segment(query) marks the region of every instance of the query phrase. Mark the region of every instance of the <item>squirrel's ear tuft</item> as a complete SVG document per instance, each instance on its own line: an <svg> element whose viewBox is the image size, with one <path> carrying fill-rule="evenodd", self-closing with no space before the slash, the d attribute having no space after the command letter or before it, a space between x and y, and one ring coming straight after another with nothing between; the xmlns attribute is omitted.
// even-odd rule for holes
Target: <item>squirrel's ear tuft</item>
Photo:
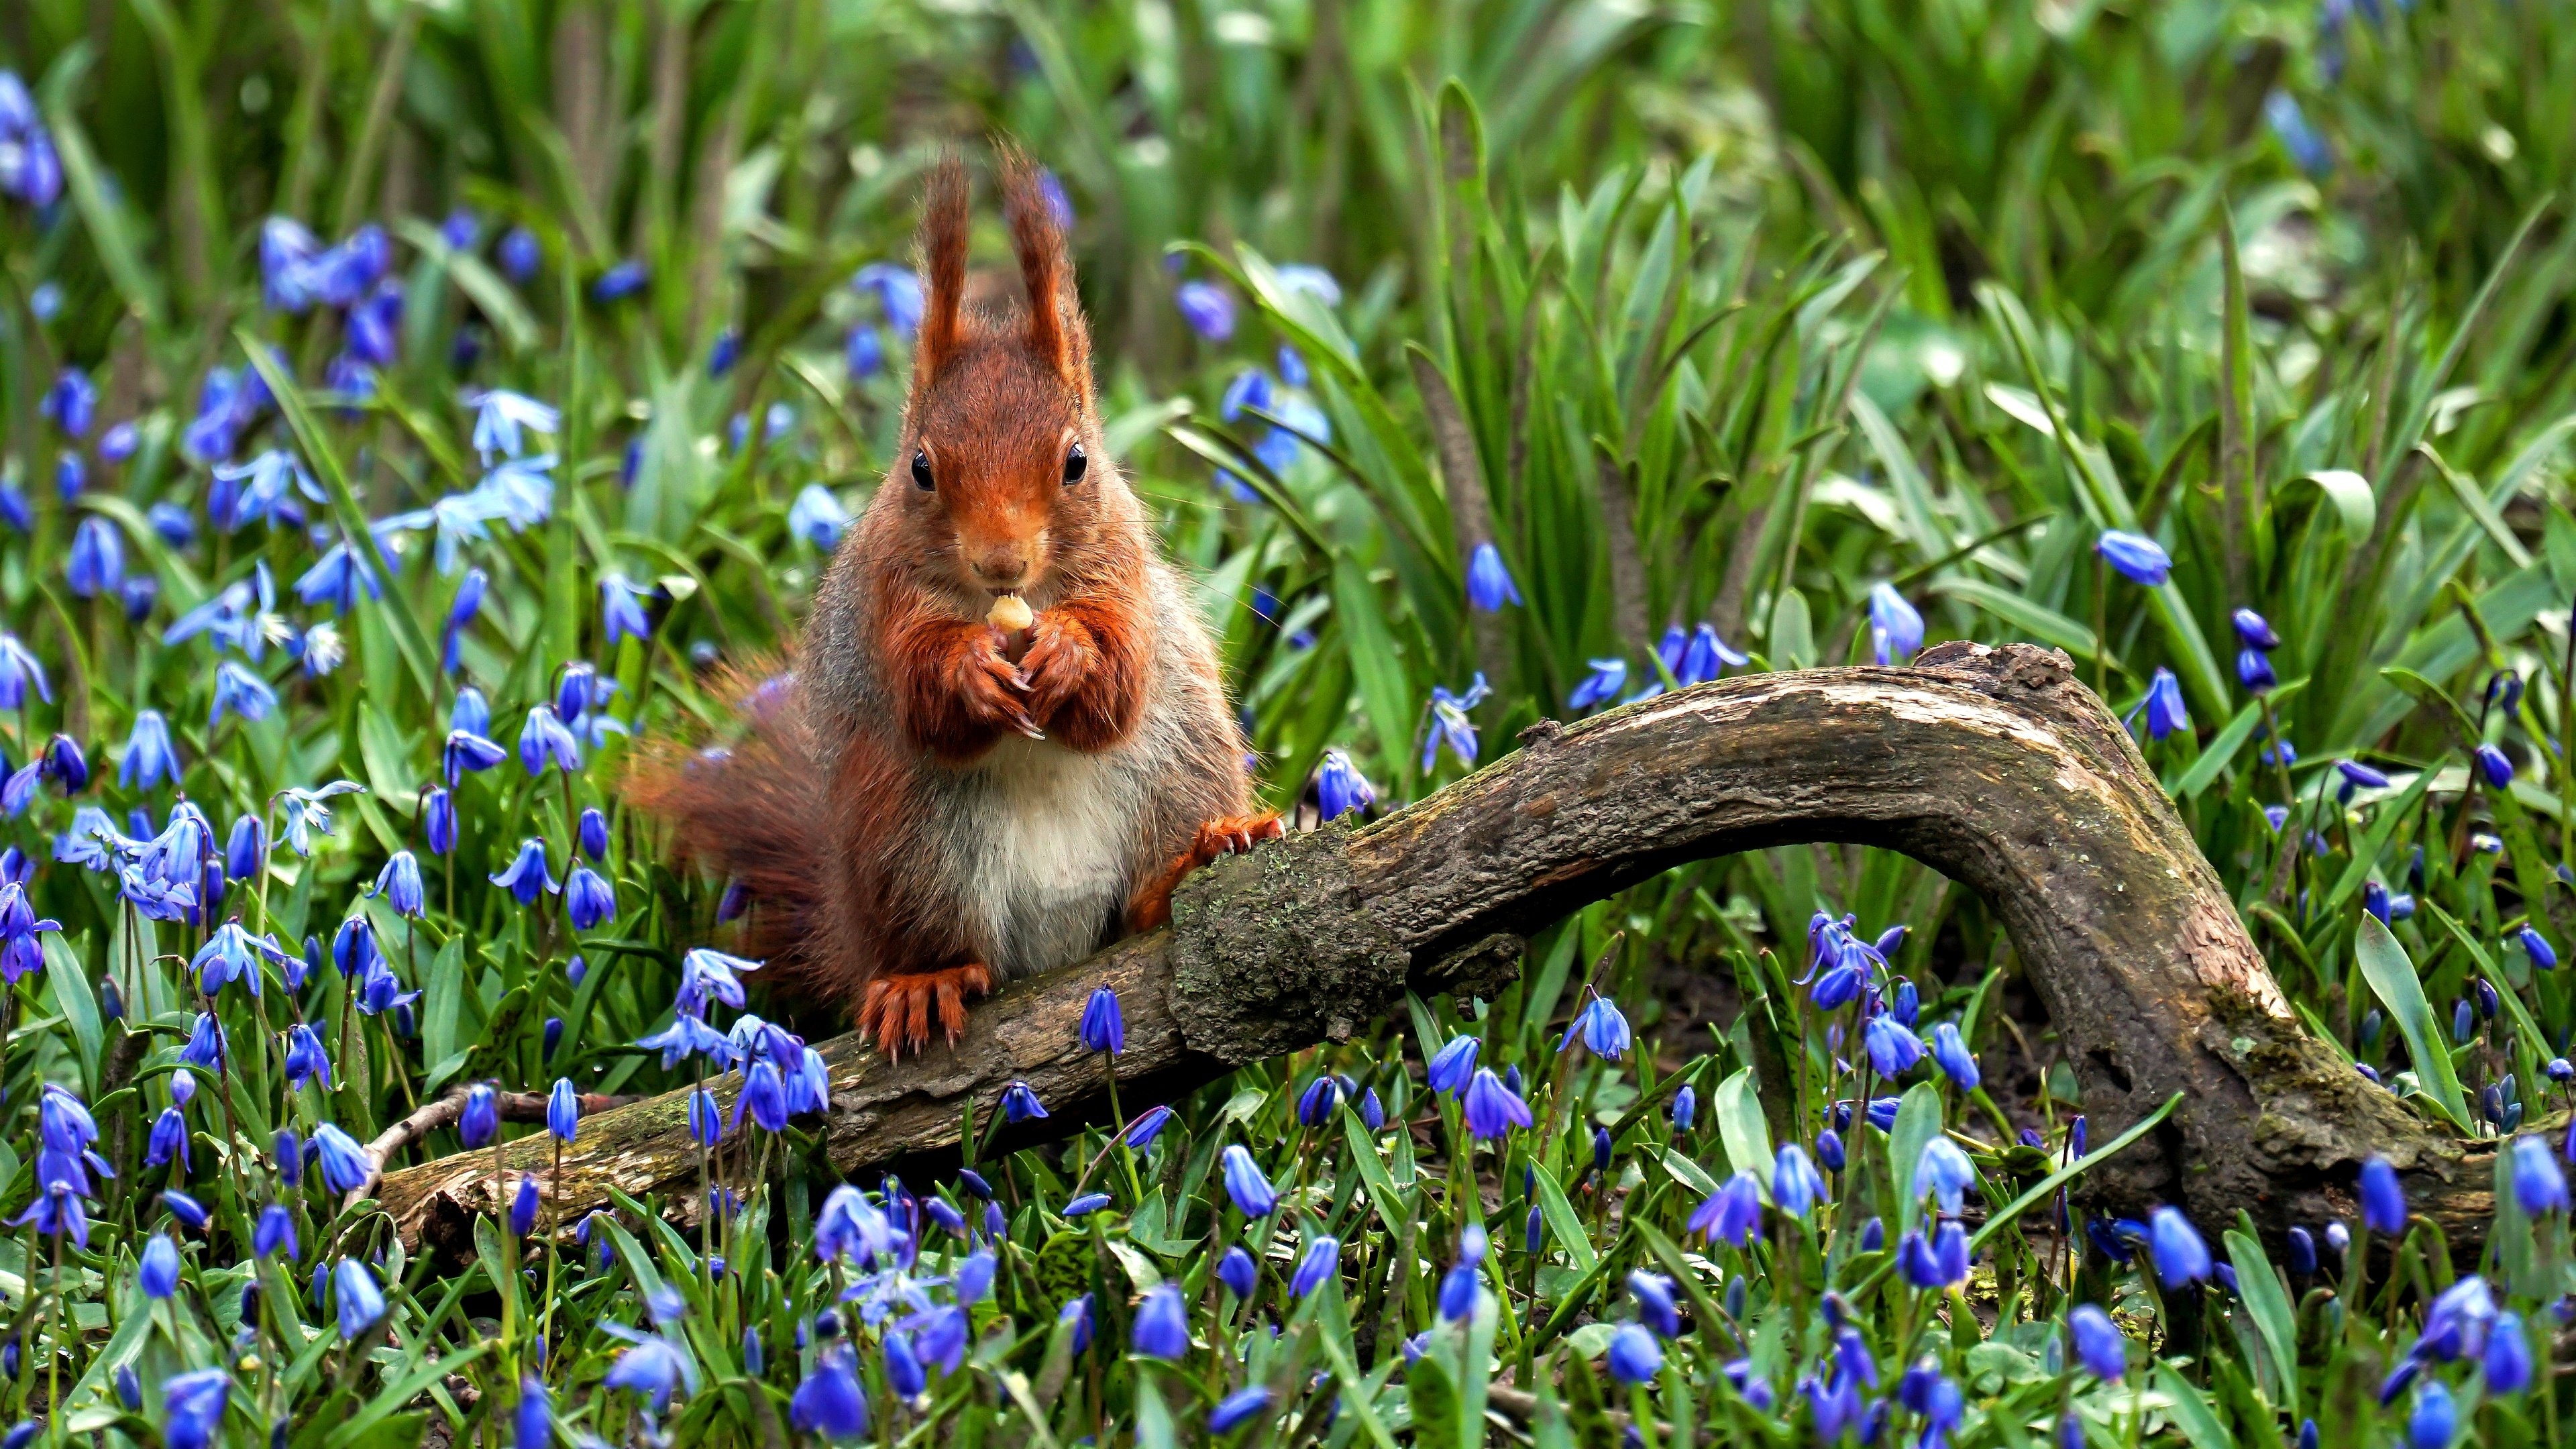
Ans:
<svg viewBox="0 0 2576 1449"><path fill-rule="evenodd" d="M917 246L917 265L925 283L924 312L916 345L915 368L917 381L934 377L962 343L961 319L970 228L968 176L962 160L953 152L943 157L930 174L924 191L924 210Z"/></svg>
<svg viewBox="0 0 2576 1449"><path fill-rule="evenodd" d="M1016 147L1004 141L998 145L1005 196L1005 210L1028 297L1026 346L1085 397L1089 391L1088 333L1081 314L1059 211L1061 193L1053 179Z"/></svg>

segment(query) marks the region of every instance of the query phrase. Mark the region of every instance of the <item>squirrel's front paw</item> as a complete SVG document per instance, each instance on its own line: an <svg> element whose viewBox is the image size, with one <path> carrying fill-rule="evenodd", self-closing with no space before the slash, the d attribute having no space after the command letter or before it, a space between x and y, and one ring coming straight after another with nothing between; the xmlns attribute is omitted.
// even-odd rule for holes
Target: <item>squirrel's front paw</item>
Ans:
<svg viewBox="0 0 2576 1449"><path fill-rule="evenodd" d="M1004 657L994 636L989 632L970 643L961 660L957 689L968 715L980 723L1003 726L1037 740L1045 737L1032 715L1025 696L1029 686L1027 671Z"/></svg>
<svg viewBox="0 0 2576 1449"><path fill-rule="evenodd" d="M1019 665L1027 681L1027 703L1033 718L1048 720L1084 686L1098 664L1098 649L1086 630L1055 611L1038 614L1029 631L1029 644Z"/></svg>

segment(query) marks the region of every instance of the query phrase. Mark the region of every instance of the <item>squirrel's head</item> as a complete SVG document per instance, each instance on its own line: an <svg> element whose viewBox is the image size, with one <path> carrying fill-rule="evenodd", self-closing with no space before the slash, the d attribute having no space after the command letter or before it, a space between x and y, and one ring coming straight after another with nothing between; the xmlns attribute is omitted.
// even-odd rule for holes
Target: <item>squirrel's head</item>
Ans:
<svg viewBox="0 0 2576 1449"><path fill-rule="evenodd" d="M1079 576L1104 540L1129 533L1134 503L1104 454L1092 390L1088 330L1080 310L1063 233L1041 175L1023 156L1005 147L1000 161L1006 215L1028 304L987 312L967 305L968 185L964 166L951 156L929 178L919 249L925 302L900 450L884 487L899 492L913 554L966 599L1009 593L1053 594L1067 576Z"/></svg>

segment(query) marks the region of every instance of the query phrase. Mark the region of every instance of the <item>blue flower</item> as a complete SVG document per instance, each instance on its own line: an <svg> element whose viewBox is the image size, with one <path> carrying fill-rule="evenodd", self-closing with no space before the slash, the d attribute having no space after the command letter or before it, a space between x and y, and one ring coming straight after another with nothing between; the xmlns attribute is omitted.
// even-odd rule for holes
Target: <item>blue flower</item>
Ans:
<svg viewBox="0 0 2576 1449"><path fill-rule="evenodd" d="M2519 1316L2512 1313L2500 1313L2491 1329L2483 1352L2482 1372L2486 1390L2490 1395L2519 1394L2533 1382L2533 1364L2529 1340Z"/></svg>
<svg viewBox="0 0 2576 1449"><path fill-rule="evenodd" d="M2517 1138L2513 1147L2512 1174L2516 1203L2524 1212L2536 1216L2546 1212L2565 1211L2570 1207L2569 1187L2559 1162L2547 1143L2539 1136L2525 1135Z"/></svg>
<svg viewBox="0 0 2576 1449"><path fill-rule="evenodd" d="M1523 602L1521 594L1496 544L1491 541L1478 543L1472 552L1467 572L1467 592L1469 600L1475 608L1488 612L1497 612L1507 603L1517 605Z"/></svg>
<svg viewBox="0 0 2576 1449"><path fill-rule="evenodd" d="M1976 1058L1969 1049L1955 1023L1941 1022L1934 1027L1931 1054L1941 1069L1963 1092L1974 1092L1981 1084L1981 1074Z"/></svg>
<svg viewBox="0 0 2576 1449"><path fill-rule="evenodd" d="M918 330L925 312L924 292L918 275L909 267L889 262L875 262L860 267L851 279L852 289L875 294L889 325L902 336L909 337Z"/></svg>
<svg viewBox="0 0 2576 1449"><path fill-rule="evenodd" d="M1123 1017L1116 992L1105 985L1095 989L1087 1000L1080 1024L1080 1038L1086 1051L1115 1055L1124 1051Z"/></svg>
<svg viewBox="0 0 2576 1449"><path fill-rule="evenodd" d="M1488 1068L1478 1070L1461 1099L1465 1121L1472 1136L1480 1140L1499 1141L1514 1127L1529 1128L1533 1122L1531 1111L1519 1095Z"/></svg>
<svg viewBox="0 0 2576 1449"><path fill-rule="evenodd" d="M563 890L567 918L574 931L592 931L615 915L616 903L613 887L606 879L586 865L577 863L566 877Z"/></svg>
<svg viewBox="0 0 2576 1449"><path fill-rule="evenodd" d="M195 1017L190 1036L180 1055L180 1061L188 1065L212 1069L220 1066L226 1054L226 1039L223 1029L210 1013L200 1012Z"/></svg>
<svg viewBox="0 0 2576 1449"><path fill-rule="evenodd" d="M71 593L78 598L92 598L114 592L124 575L123 539L115 525L106 516L94 513L85 516L74 532L66 563L66 580Z"/></svg>
<svg viewBox="0 0 2576 1449"><path fill-rule="evenodd" d="M353 1258L342 1258L333 1271L333 1286L338 1308L338 1328L343 1339L355 1340L372 1328L386 1316L386 1304L373 1276L362 1262Z"/></svg>
<svg viewBox="0 0 2576 1449"><path fill-rule="evenodd" d="M1208 1418L1208 1427L1211 1434L1224 1435L1271 1409L1271 1390L1264 1385L1252 1385L1227 1396L1212 1409Z"/></svg>
<svg viewBox="0 0 2576 1449"><path fill-rule="evenodd" d="M707 1002L711 999L736 1008L743 1007L745 996L737 974L758 970L763 964L704 947L691 949L683 956L681 985L676 995L675 1008L683 1014L702 1016Z"/></svg>
<svg viewBox="0 0 2576 1449"><path fill-rule="evenodd" d="M1595 994L1569 1025L1556 1050L1561 1054L1579 1037L1590 1052L1599 1058L1620 1060L1631 1048L1633 1040L1631 1029L1625 1017L1609 998Z"/></svg>
<svg viewBox="0 0 2576 1449"><path fill-rule="evenodd" d="M1925 1048L1920 1038L1891 1013L1881 1013L1870 1018L1864 1033L1866 1050L1872 1066L1881 1076L1892 1080L1911 1070L1925 1055Z"/></svg>
<svg viewBox="0 0 2576 1449"><path fill-rule="evenodd" d="M312 1140L325 1181L334 1192L345 1193L359 1190L375 1172L375 1166L360 1145L344 1131L332 1123L324 1122L314 1128Z"/></svg>
<svg viewBox="0 0 2576 1449"><path fill-rule="evenodd" d="M417 918L421 916L425 908L424 884L418 863L412 851L396 851L377 877L376 889L400 915Z"/></svg>
<svg viewBox="0 0 2576 1449"><path fill-rule="evenodd" d="M217 1441L231 1390L231 1371L221 1366L177 1375L162 1382L162 1433L168 1449L210 1449Z"/></svg>
<svg viewBox="0 0 2576 1449"><path fill-rule="evenodd" d="M2117 530L2105 530L2097 540L2096 551L2113 569L2132 582L2149 587L2160 586L2168 580L2173 562L2165 550L2152 539L2136 533Z"/></svg>
<svg viewBox="0 0 2576 1449"><path fill-rule="evenodd" d="M277 696L273 688L262 678L237 661L227 659L217 663L209 725L219 722L228 711L252 722L264 720L276 706Z"/></svg>
<svg viewBox="0 0 2576 1449"><path fill-rule="evenodd" d="M310 1025L299 1022L289 1028L284 1073L291 1087L299 1087L308 1081L318 1081L326 1090L332 1086L331 1066L323 1041Z"/></svg>
<svg viewBox="0 0 2576 1449"><path fill-rule="evenodd" d="M1815 1203L1828 1197L1827 1190L1813 1163L1799 1145L1792 1143L1782 1145L1776 1153L1772 1183L1772 1200L1783 1212L1795 1217L1804 1217Z"/></svg>
<svg viewBox="0 0 2576 1449"><path fill-rule="evenodd" d="M2266 652L2278 648L2280 641L2274 629L2262 615L2249 608L2238 608L2231 614L2231 625L2245 648Z"/></svg>
<svg viewBox="0 0 2576 1449"><path fill-rule="evenodd" d="M1323 1125L1340 1101L1342 1094L1341 1084L1331 1075L1320 1075L1312 1082L1301 1096L1297 1108L1297 1117L1301 1125L1312 1128Z"/></svg>
<svg viewBox="0 0 2576 1449"><path fill-rule="evenodd" d="M300 1247L297 1240L292 1214L283 1205L272 1203L264 1208L255 1226L253 1246L256 1257L266 1258L282 1252L288 1260L300 1259Z"/></svg>
<svg viewBox="0 0 2576 1449"><path fill-rule="evenodd" d="M510 890L522 906L534 903L540 893L559 893L560 887L548 870L545 843L536 836L525 840L509 866L502 872L488 877L492 883Z"/></svg>
<svg viewBox="0 0 2576 1449"><path fill-rule="evenodd" d="M543 1380L532 1374L523 1376L518 1403L513 1412L514 1449L549 1449L552 1439L552 1420L550 1396Z"/></svg>
<svg viewBox="0 0 2576 1449"><path fill-rule="evenodd" d="M149 1240L140 1258L138 1284L144 1294L153 1299L167 1299L176 1291L181 1271L181 1262L176 1245L166 1234L155 1233Z"/></svg>
<svg viewBox="0 0 2576 1449"><path fill-rule="evenodd" d="M1113 1200L1107 1193L1093 1192L1083 1194L1072 1199L1066 1204L1062 1215L1069 1220L1086 1216L1110 1207Z"/></svg>
<svg viewBox="0 0 2576 1449"><path fill-rule="evenodd" d="M55 380L39 400L39 415L54 424L67 436L77 439L86 437L94 422L97 403L97 388L87 372L77 367L65 366L59 371Z"/></svg>
<svg viewBox="0 0 2576 1449"><path fill-rule="evenodd" d="M1190 1346L1186 1306L1178 1288L1164 1282L1148 1291L1137 1309L1132 1330L1132 1345L1138 1354L1169 1361L1185 1356Z"/></svg>
<svg viewBox="0 0 2576 1449"><path fill-rule="evenodd" d="M785 1130L789 1118L784 1077L774 1062L764 1059L750 1063L746 1069L744 1086L736 1101L731 1122L738 1129L747 1108L756 1126L773 1133ZM565 1133L565 1140L570 1141L570 1133Z"/></svg>
<svg viewBox="0 0 2576 1449"><path fill-rule="evenodd" d="M605 306L626 300L640 293L649 283L650 273L642 262L630 259L614 263L594 281L589 293L594 303Z"/></svg>
<svg viewBox="0 0 2576 1449"><path fill-rule="evenodd" d="M607 642L612 648L623 638L647 639L651 635L652 623L641 602L647 594L620 574L610 573L600 579L603 621Z"/></svg>
<svg viewBox="0 0 2576 1449"><path fill-rule="evenodd" d="M1434 1091L1456 1096L1463 1092L1472 1079L1480 1041L1477 1037L1463 1035L1451 1039L1432 1058L1428 1066L1427 1077L1429 1087Z"/></svg>
<svg viewBox="0 0 2576 1449"><path fill-rule="evenodd" d="M513 282L523 284L534 276L542 260L541 246L534 234L523 226L513 228L504 235L496 250L496 255L505 273Z"/></svg>
<svg viewBox="0 0 2576 1449"><path fill-rule="evenodd" d="M859 322L851 327L845 338L844 351L845 369L854 381L874 376L885 368L886 344L883 331L878 326Z"/></svg>
<svg viewBox="0 0 2576 1449"><path fill-rule="evenodd" d="M525 455L524 430L553 436L561 430L559 410L519 393L496 389L477 394L466 401L477 410L471 442L482 462L489 467L497 457L519 458Z"/></svg>
<svg viewBox="0 0 2576 1449"><path fill-rule="evenodd" d="M1616 697L1624 685L1628 667L1625 658L1596 658L1588 661L1591 673L1568 695L1568 708L1578 711L1589 709Z"/></svg>
<svg viewBox="0 0 2576 1449"><path fill-rule="evenodd" d="M2515 939L2525 952L2533 968L2546 971L2557 969L2559 962L2558 955L2545 938L2531 925L2526 924L2517 931Z"/></svg>
<svg viewBox="0 0 2576 1449"><path fill-rule="evenodd" d="M1236 326L1237 309L1233 298L1221 288L1209 282L1195 279L1181 283L1175 293L1175 302L1185 321L1198 335L1210 342L1221 343L1231 338Z"/></svg>
<svg viewBox="0 0 2576 1449"><path fill-rule="evenodd" d="M1711 624L1701 623L1695 629L1682 653L1680 666L1674 671L1677 681L1685 687L1717 679L1727 667L1740 667L1749 662L1749 657L1724 643Z"/></svg>
<svg viewBox="0 0 2576 1449"><path fill-rule="evenodd" d="M1655 1335L1639 1323L1622 1323L1612 1334L1606 1357L1608 1368L1613 1378L1623 1383L1635 1385L1651 1383L1659 1373L1663 1363L1663 1350Z"/></svg>
<svg viewBox="0 0 2576 1449"><path fill-rule="evenodd" d="M847 527L848 514L836 495L821 483L808 483L797 495L789 511L788 526L791 534L806 540L820 551L829 553L837 548Z"/></svg>
<svg viewBox="0 0 2576 1449"><path fill-rule="evenodd" d="M1292 1297L1303 1298L1311 1293L1333 1275L1338 1266L1341 1245L1337 1238L1328 1235L1313 1238L1291 1279L1290 1290Z"/></svg>
<svg viewBox="0 0 2576 1449"><path fill-rule="evenodd" d="M1887 581L1873 586L1868 597L1868 609L1874 661L1881 665L1890 665L1910 658L1921 649L1926 628L1919 612Z"/></svg>
<svg viewBox="0 0 2576 1449"><path fill-rule="evenodd" d="M186 1226L193 1229L202 1229L209 1219L209 1214L202 1204L188 1194L171 1188L160 1195L163 1205Z"/></svg>
<svg viewBox="0 0 2576 1449"><path fill-rule="evenodd" d="M2236 663L2237 674L2241 684L2250 692L2259 695L2266 693L2277 685L2277 677L2268 657L2260 651L2249 648L2240 652Z"/></svg>
<svg viewBox="0 0 2576 1449"><path fill-rule="evenodd" d="M1132 1150L1141 1151L1147 1150L1173 1118L1172 1110L1167 1106L1156 1106L1141 1114L1126 1129L1123 1139Z"/></svg>
<svg viewBox="0 0 2576 1449"><path fill-rule="evenodd" d="M15 710L25 708L27 693L31 685L38 698L51 703L49 682L41 662L16 635L0 631L0 709Z"/></svg>
<svg viewBox="0 0 2576 1449"><path fill-rule="evenodd" d="M1215 1270L1215 1277L1240 1300L1249 1300L1257 1288L1258 1275L1254 1259L1239 1246L1229 1248Z"/></svg>
<svg viewBox="0 0 2576 1449"><path fill-rule="evenodd" d="M2483 743L2475 750L2475 761L2480 774L2491 788L2502 791L2511 784L2515 776L2515 769L2509 757L2496 745Z"/></svg>
<svg viewBox="0 0 2576 1449"><path fill-rule="evenodd" d="M574 1142L581 1113L581 1102L573 1084L568 1078L558 1078L549 1092L546 1119L548 1133L567 1145Z"/></svg>
<svg viewBox="0 0 2576 1449"><path fill-rule="evenodd" d="M1946 1136L1937 1135L1927 1141L1918 1161L1915 1177L1915 1193L1918 1198L1928 1194L1936 1198L1944 1215L1956 1216L1960 1213L1966 1189L1977 1182L1976 1170L1963 1151ZM1872 1116L1875 1121L1877 1102L1872 1102Z"/></svg>
<svg viewBox="0 0 2576 1449"><path fill-rule="evenodd" d="M2165 1287L2172 1288L2212 1277L2213 1263L2205 1242L2190 1222L2180 1211L2169 1206L2158 1206L2150 1216L2149 1227L2150 1245L2160 1280Z"/></svg>
<svg viewBox="0 0 2576 1449"><path fill-rule="evenodd" d="M1739 1170L1692 1213L1686 1228L1692 1234L1742 1247L1760 1237L1761 1191L1759 1179L1749 1170Z"/></svg>
<svg viewBox="0 0 2576 1449"><path fill-rule="evenodd" d="M160 1167L175 1159L186 1169L192 1169L189 1153L189 1130L179 1107L165 1107L157 1117L149 1133L146 1167Z"/></svg>
<svg viewBox="0 0 2576 1449"><path fill-rule="evenodd" d="M1033 1090L1026 1082L1015 1080L1006 1085L999 1102L1006 1121L1015 1123L1028 1120L1046 1118L1049 1114Z"/></svg>
<svg viewBox="0 0 2576 1449"><path fill-rule="evenodd" d="M2439 1380L2427 1380L2418 1387L2414 1406L2408 1418L2406 1430L2408 1449L2448 1449L2457 1427L2457 1409L2450 1391Z"/></svg>
<svg viewBox="0 0 2576 1449"><path fill-rule="evenodd" d="M459 1119L459 1131L462 1142L468 1148L482 1147L493 1141L499 1129L496 1091L490 1083L478 1082L469 1087Z"/></svg>
<svg viewBox="0 0 2576 1449"><path fill-rule="evenodd" d="M2328 144L2308 120L2298 102L2287 90L2276 88L2267 94L2264 103L2265 120L2296 165L2311 178L2323 178L2333 170L2333 156Z"/></svg>
<svg viewBox="0 0 2576 1449"><path fill-rule="evenodd" d="M529 710L518 743L519 760L530 776L541 775L550 762L568 773L580 770L583 763L581 746L577 737L552 707L540 703Z"/></svg>
<svg viewBox="0 0 2576 1449"><path fill-rule="evenodd" d="M1686 1082L1676 1091L1669 1114L1676 1134L1686 1133L1690 1130L1695 1117L1696 1097L1694 1088Z"/></svg>
<svg viewBox="0 0 2576 1449"><path fill-rule="evenodd" d="M2088 1303L2077 1306L2068 1314L2068 1324L2078 1362L2092 1375L2107 1382L2117 1382L2124 1377L2127 1365L2127 1339L2110 1317L2100 1306Z"/></svg>
<svg viewBox="0 0 2576 1449"><path fill-rule="evenodd" d="M865 1393L853 1373L848 1348L835 1344L818 1354L814 1368L791 1397L791 1425L798 1431L838 1439L866 1434L869 1420Z"/></svg>
<svg viewBox="0 0 2576 1449"><path fill-rule="evenodd" d="M2393 1236L2405 1232L2409 1214L2405 1193L2392 1164L2384 1157L2374 1154L2366 1159L2359 1172L2358 1191L2365 1225L2370 1231Z"/></svg>
<svg viewBox="0 0 2576 1449"><path fill-rule="evenodd" d="M2161 741L2178 732L2189 732L2190 726L2189 715L2176 677L2171 670L2160 666L2155 670L2139 707L2145 713L2147 732L2151 739Z"/></svg>
<svg viewBox="0 0 2576 1449"><path fill-rule="evenodd" d="M2339 794L2341 799L2348 801L2357 788L2379 789L2388 787L2389 777L2375 768L2351 759L2337 760L2336 767L2343 779Z"/></svg>
<svg viewBox="0 0 2576 1449"><path fill-rule="evenodd" d="M382 588L373 568L344 538L323 554L317 563L297 580L293 587L298 598L309 606L329 605L335 613L346 613L356 608L361 591L370 599L381 598Z"/></svg>
<svg viewBox="0 0 2576 1449"><path fill-rule="evenodd" d="M1469 713L1490 695L1490 688L1482 672L1476 672L1469 690L1455 695L1443 686L1433 685L1430 708L1430 724L1424 740L1420 769L1426 774L1432 769L1439 747L1445 742L1462 767L1473 768L1480 752L1478 735Z"/></svg>
<svg viewBox="0 0 2576 1449"><path fill-rule="evenodd" d="M1324 751L1316 776L1319 812L1323 820L1329 821L1373 803L1377 797L1375 789L1358 770L1344 751L1335 746ZM1470 741L1474 738L1472 726L1469 731Z"/></svg>
<svg viewBox="0 0 2576 1449"><path fill-rule="evenodd" d="M1277 1207L1278 1195L1247 1149L1240 1144L1228 1144L1221 1156L1223 1182L1232 1201L1249 1218L1267 1217Z"/></svg>

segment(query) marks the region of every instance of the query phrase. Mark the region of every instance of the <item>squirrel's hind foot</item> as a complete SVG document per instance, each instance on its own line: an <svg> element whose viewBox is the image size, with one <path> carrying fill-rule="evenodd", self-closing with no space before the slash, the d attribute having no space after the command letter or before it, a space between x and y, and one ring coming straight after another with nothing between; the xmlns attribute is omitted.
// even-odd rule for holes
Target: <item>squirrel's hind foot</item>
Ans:
<svg viewBox="0 0 2576 1449"><path fill-rule="evenodd" d="M966 1023L965 999L992 991L992 973L983 964L971 963L932 971L879 975L867 985L858 1013L858 1028L875 1040L881 1053L890 1061L898 1059L907 1046L917 1052L925 1048L934 1016L950 1045L956 1043Z"/></svg>

